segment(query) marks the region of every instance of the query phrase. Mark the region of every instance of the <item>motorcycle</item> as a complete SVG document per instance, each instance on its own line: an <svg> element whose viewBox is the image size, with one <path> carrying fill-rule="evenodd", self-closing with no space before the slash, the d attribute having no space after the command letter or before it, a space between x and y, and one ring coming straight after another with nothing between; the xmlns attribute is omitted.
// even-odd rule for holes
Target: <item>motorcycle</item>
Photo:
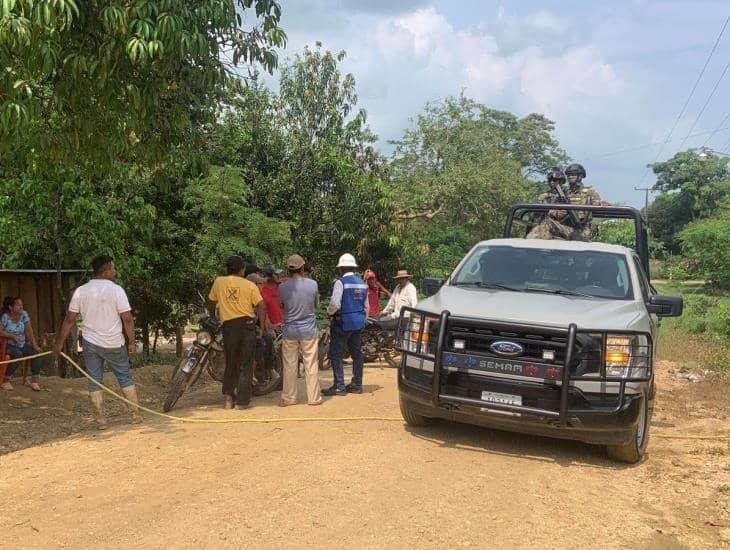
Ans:
<svg viewBox="0 0 730 550"><path fill-rule="evenodd" d="M225 368L225 362L221 324L216 318L204 313L200 321L200 329L196 334L195 340L187 350L186 354L178 363L172 373L169 392L163 405L163 412L169 412L185 392L198 381L203 371L207 371L211 378L218 382L222 382ZM262 396L277 390L281 389L282 377L281 333L276 333L272 341L273 366L267 367L261 359L262 354L256 353L253 363L252 392L253 396Z"/></svg>
<svg viewBox="0 0 730 550"><path fill-rule="evenodd" d="M385 361L392 368L398 368L400 354L395 348L396 330L382 328L377 318L368 317L362 335L362 353L366 363ZM319 339L319 370L325 370L331 368L329 353L331 342L330 325L326 326ZM347 348L344 356L348 355Z"/></svg>

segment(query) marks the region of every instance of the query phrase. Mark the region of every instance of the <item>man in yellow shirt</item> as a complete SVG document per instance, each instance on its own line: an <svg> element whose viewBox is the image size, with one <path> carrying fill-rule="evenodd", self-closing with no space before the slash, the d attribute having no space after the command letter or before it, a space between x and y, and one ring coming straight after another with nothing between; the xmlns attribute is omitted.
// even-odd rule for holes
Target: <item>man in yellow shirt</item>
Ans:
<svg viewBox="0 0 730 550"><path fill-rule="evenodd" d="M257 330L256 317L262 327L267 312L257 285L245 279L245 264L241 256L232 256L226 261L227 275L216 278L209 294L209 300L217 306L219 319L222 323L222 331L226 364L224 373L222 390L225 400L224 407L228 409L234 408L234 401L240 409L247 408L251 400L252 362L255 352L256 340L261 336Z"/></svg>

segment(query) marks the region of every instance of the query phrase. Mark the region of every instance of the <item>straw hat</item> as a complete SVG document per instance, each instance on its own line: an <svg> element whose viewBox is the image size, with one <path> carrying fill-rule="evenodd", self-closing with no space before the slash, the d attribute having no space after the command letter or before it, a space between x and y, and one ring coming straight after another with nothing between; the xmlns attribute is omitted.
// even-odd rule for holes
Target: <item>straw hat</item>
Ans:
<svg viewBox="0 0 730 550"><path fill-rule="evenodd" d="M407 270L399 270L393 278L395 279L406 278L411 278L412 276L413 275L409 274Z"/></svg>
<svg viewBox="0 0 730 550"><path fill-rule="evenodd" d="M305 261L303 257L297 254L295 254L290 256L287 260L287 269L297 270L301 268L305 265Z"/></svg>

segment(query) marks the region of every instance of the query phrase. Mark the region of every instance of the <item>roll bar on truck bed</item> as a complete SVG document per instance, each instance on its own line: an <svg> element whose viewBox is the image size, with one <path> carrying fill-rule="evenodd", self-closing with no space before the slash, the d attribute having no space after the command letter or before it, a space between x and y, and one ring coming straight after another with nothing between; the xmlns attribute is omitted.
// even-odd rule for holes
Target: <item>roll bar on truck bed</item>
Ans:
<svg viewBox="0 0 730 550"><path fill-rule="evenodd" d="M650 274L648 242L646 221L637 209L627 206L609 206L566 204L559 203L549 204L537 204L523 203L515 205L510 209L504 231L504 238L513 237L512 232L515 219L526 224L524 217L530 213L545 213L556 210L591 212L593 219L624 219L633 220L635 231L635 250L641 261L647 277L651 280Z"/></svg>

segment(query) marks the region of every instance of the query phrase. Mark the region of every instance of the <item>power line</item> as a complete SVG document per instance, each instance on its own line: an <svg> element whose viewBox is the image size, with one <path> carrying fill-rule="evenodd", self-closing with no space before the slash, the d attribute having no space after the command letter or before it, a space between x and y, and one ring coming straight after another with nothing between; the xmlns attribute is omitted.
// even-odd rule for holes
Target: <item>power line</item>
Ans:
<svg viewBox="0 0 730 550"><path fill-rule="evenodd" d="M718 149L718 151L728 153L730 152L730 140L728 140L723 146Z"/></svg>
<svg viewBox="0 0 730 550"><path fill-rule="evenodd" d="M616 150L610 152L597 155L586 155L583 157L592 158L603 158L625 153L632 152L653 147L657 145L660 145L667 142L658 141L650 142L640 145ZM718 133L730 130L730 125L721 128L717 128L714 130L708 130L695 133L688 137L697 137L713 133ZM675 138L676 140L681 138Z"/></svg>
<svg viewBox="0 0 730 550"><path fill-rule="evenodd" d="M730 14L726 19L704 64L689 94L665 140L651 164L657 163L656 162L663 151L664 147L670 140L679 122L682 118L709 64L730 21ZM647 167L642 177L642 181L649 170L649 164Z"/></svg>
<svg viewBox="0 0 730 550"><path fill-rule="evenodd" d="M718 125L708 137L703 144L702 147L705 147L710 141L714 136L724 125L730 117L730 112L728 112L721 122Z"/></svg>
<svg viewBox="0 0 730 550"><path fill-rule="evenodd" d="M680 144L679 149L681 149L692 132L700 119L705 110L718 88L725 75L730 67L730 61L725 66L723 71L714 86L703 106L692 125L687 135Z"/></svg>

